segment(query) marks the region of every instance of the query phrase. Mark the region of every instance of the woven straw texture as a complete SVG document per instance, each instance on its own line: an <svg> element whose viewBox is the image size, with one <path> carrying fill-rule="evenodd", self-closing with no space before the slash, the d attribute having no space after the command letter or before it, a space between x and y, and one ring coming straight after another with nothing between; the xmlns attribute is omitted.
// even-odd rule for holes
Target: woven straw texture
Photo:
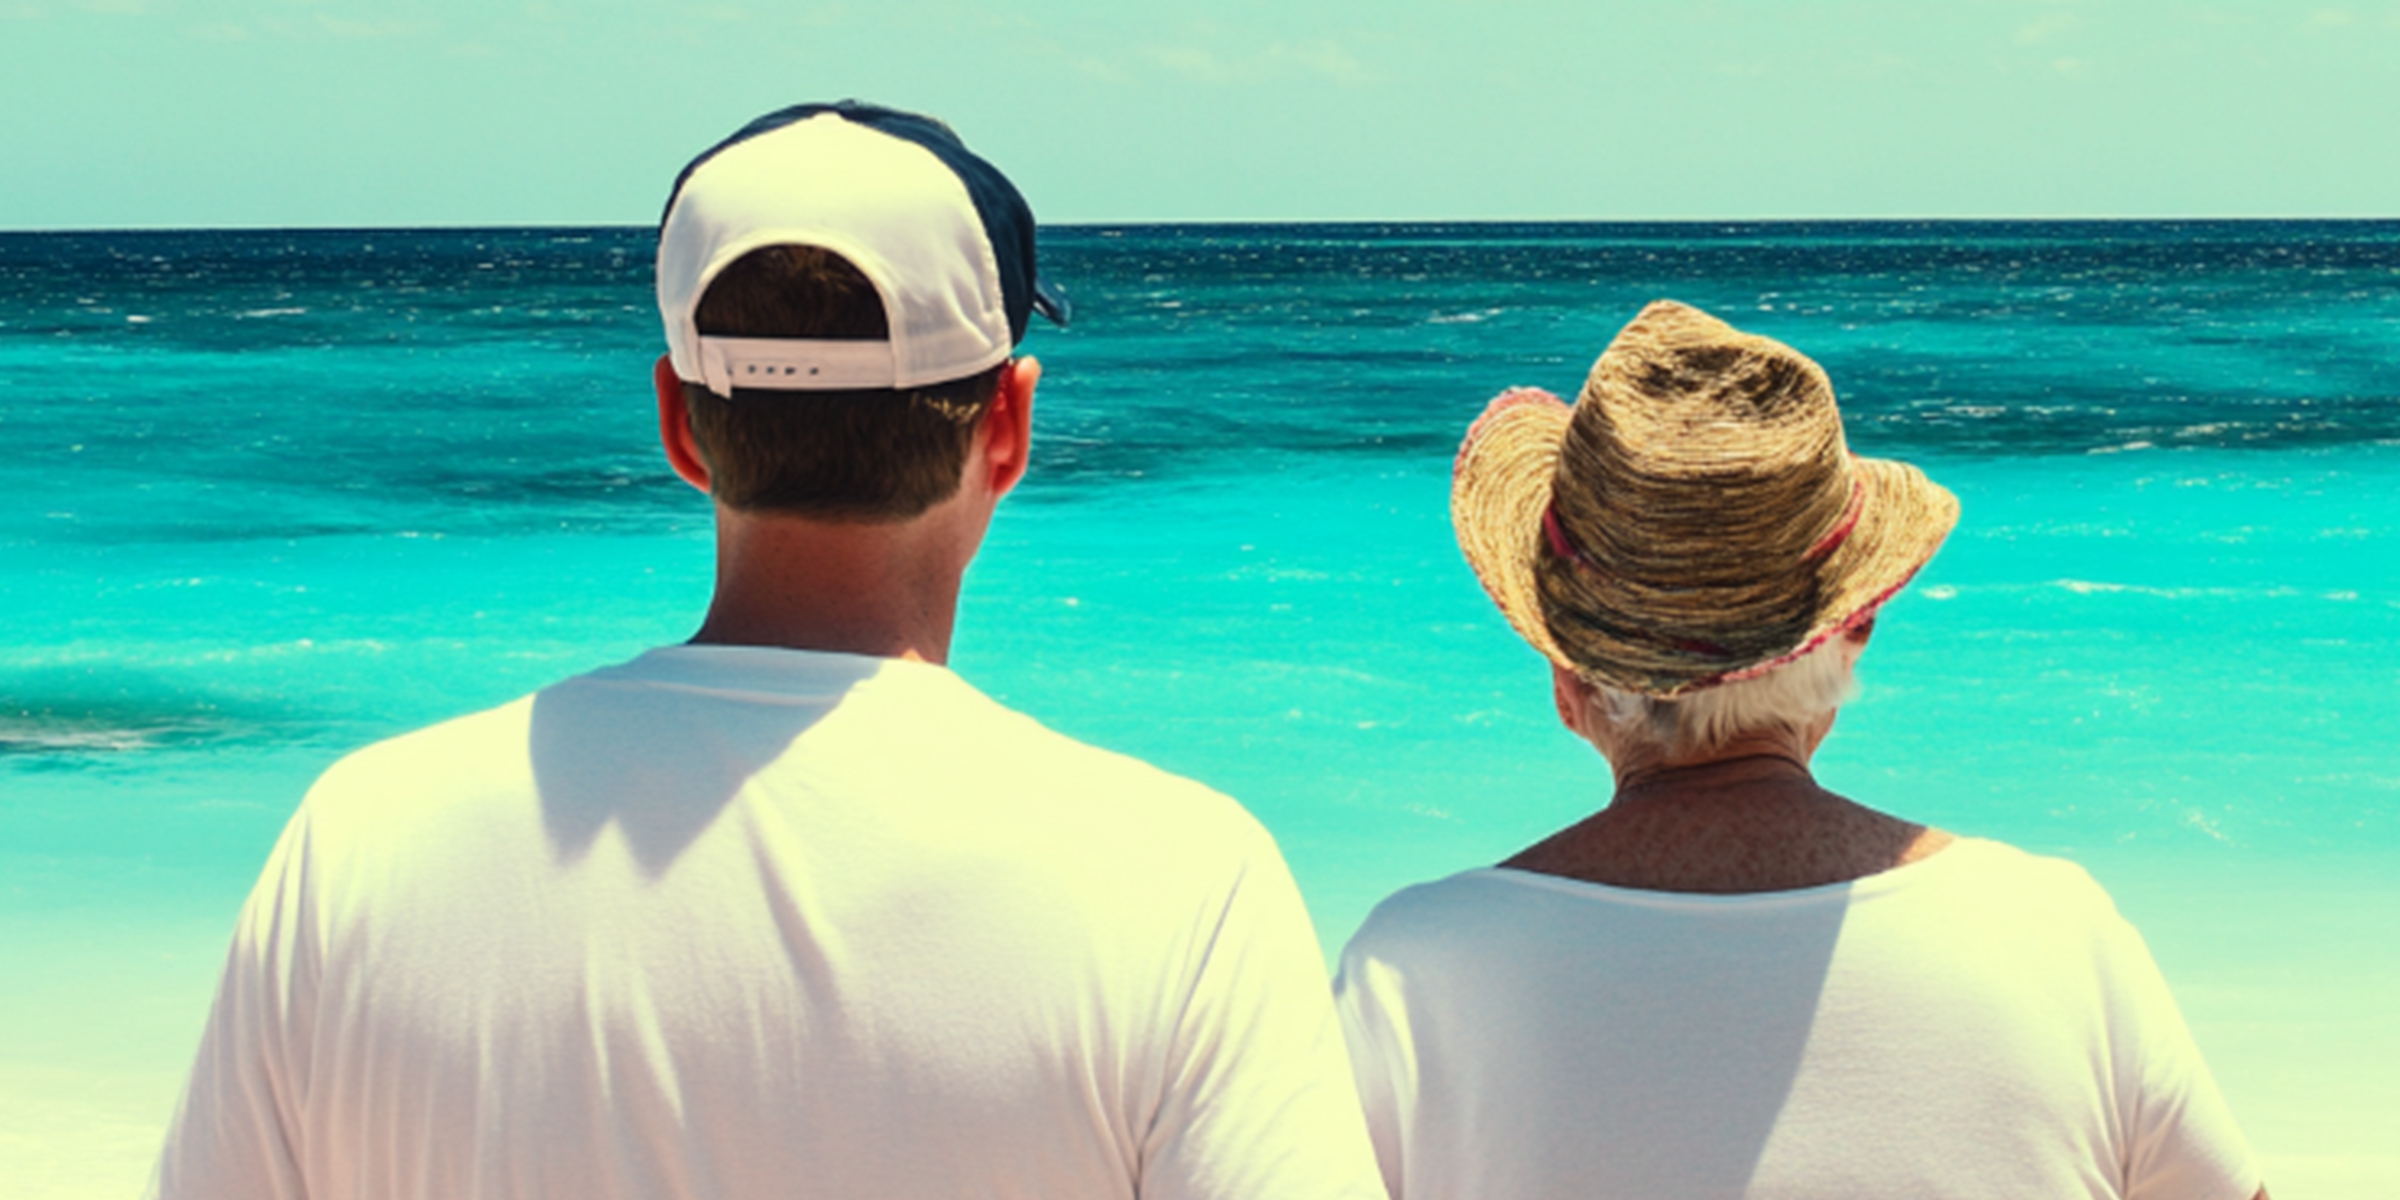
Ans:
<svg viewBox="0 0 2400 1200"><path fill-rule="evenodd" d="M1740 332L1695 308L1661 300L1644 309L1602 353L1573 409L1544 392L1513 389L1494 400L1464 438L1454 471L1452 515L1462 551L1515 630L1548 657L1596 683L1662 698L1765 672L1868 616L1928 561L1958 518L1956 497L1904 463L1853 457L1847 449L1832 388L1818 365L1777 341Z"/></svg>

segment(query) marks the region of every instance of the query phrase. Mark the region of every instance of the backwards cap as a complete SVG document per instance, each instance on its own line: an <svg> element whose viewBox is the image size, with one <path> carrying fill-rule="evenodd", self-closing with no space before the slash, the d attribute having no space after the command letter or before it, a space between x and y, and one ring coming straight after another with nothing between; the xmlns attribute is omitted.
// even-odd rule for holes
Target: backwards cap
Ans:
<svg viewBox="0 0 2400 1200"><path fill-rule="evenodd" d="M971 376L1007 360L1034 310L1063 326L1068 305L1037 279L1034 219L1021 195L996 168L972 152L939 120L853 101L798 105L761 117L695 159L680 174L662 217L657 267L658 301L675 373L730 398L733 388L800 391L917 387ZM721 270L753 249L780 244L812 246L839 255L863 272L883 301L891 334L886 342L702 336L694 319L699 300Z"/></svg>

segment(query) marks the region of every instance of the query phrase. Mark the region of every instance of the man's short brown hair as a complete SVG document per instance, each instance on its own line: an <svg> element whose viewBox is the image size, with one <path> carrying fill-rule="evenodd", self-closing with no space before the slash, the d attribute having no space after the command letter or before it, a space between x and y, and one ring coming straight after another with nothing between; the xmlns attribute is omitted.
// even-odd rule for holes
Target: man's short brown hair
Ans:
<svg viewBox="0 0 2400 1200"><path fill-rule="evenodd" d="M689 426L709 472L713 498L737 511L787 513L834 520L889 521L913 517L957 492L974 429L996 391L1001 367L962 379L910 389L869 389L819 392L736 389L729 400L688 379L683 383ZM749 252L718 273L696 307L696 323L702 335L877 341L890 337L883 301L871 282L848 260L816 247L778 244Z"/></svg>

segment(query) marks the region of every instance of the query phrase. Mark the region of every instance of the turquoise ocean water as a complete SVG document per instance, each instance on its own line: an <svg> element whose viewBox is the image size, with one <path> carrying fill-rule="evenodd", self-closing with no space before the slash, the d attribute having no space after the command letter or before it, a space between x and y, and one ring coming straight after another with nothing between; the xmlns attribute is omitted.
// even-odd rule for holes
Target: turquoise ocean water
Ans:
<svg viewBox="0 0 2400 1200"><path fill-rule="evenodd" d="M1677 297L1816 356L1840 390L1855 449L1917 461L1965 502L1951 543L1883 621L1820 773L1870 804L2087 863L2146 931L2282 1195L2400 1194L2400 457L2400 222L1138 227L1046 230L1045 268L1076 300L1075 326L1038 332L1037 462L972 573L953 665L988 691L1066 731L1201 778L1244 799L1279 835L1331 950L1391 888L1500 857L1605 799L1600 760L1554 726L1544 668L1486 604L1448 537L1446 475L1458 433L1502 386L1572 391L1606 339L1649 298ZM0 235L0 1043L0 1196L120 1196L137 1188L198 1033L233 912L306 782L346 749L689 634L707 597L708 510L658 458L647 376L658 347L646 229Z"/></svg>

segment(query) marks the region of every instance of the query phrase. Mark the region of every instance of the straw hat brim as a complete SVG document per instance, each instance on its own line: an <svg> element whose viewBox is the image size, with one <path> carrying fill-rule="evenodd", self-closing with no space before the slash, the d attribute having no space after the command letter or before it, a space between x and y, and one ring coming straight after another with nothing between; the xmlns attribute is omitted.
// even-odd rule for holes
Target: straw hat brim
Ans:
<svg viewBox="0 0 2400 1200"><path fill-rule="evenodd" d="M1573 409L1540 389L1512 389L1495 398L1466 433L1454 464L1451 504L1455 535L1474 574L1517 633L1549 660L1593 682L1665 698L1761 674L1798 657L1868 617L1924 567L1956 523L1959 510L1955 496L1906 463L1854 456L1853 460L1862 493L1857 525L1825 561L1815 617L1802 639L1784 651L1664 690L1610 677L1604 667L1574 662L1559 647L1545 622L1535 571L1544 510L1550 504L1560 450Z"/></svg>

